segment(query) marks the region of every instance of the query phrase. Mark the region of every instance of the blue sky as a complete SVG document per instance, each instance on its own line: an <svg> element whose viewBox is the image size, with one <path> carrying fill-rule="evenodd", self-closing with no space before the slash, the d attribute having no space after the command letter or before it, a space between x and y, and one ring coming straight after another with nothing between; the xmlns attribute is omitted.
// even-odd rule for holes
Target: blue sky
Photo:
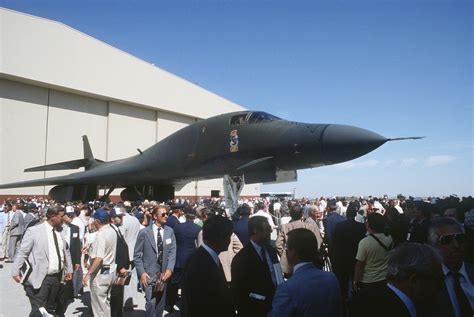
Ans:
<svg viewBox="0 0 474 317"><path fill-rule="evenodd" d="M395 195L399 193L416 196L469 195L474 194L473 165L473 1L407 1L104 1L44 1L0 0L1 6L62 22L214 92L247 108L264 110L287 119L315 123L336 123L349 124L368 129L387 137L426 136L423 140L388 143L362 158L343 164L301 171L298 182L263 186L261 191L296 191L298 196L341 195Z"/></svg>

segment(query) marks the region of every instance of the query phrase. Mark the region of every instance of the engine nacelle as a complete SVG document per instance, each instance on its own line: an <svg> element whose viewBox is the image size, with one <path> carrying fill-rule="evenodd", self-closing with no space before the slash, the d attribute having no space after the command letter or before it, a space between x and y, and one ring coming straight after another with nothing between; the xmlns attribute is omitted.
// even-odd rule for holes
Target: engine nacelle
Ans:
<svg viewBox="0 0 474 317"><path fill-rule="evenodd" d="M91 201L96 199L98 194L98 185L59 185L54 187L50 190L48 195L53 199L58 202L75 201Z"/></svg>

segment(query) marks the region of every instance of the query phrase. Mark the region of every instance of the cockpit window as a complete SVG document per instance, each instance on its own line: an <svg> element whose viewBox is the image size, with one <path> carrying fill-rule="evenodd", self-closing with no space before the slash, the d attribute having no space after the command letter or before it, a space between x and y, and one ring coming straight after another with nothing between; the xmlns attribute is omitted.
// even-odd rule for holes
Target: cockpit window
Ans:
<svg viewBox="0 0 474 317"><path fill-rule="evenodd" d="M231 118L230 123L232 125L240 125L249 123L250 124L275 121L277 120L281 120L281 119L265 112L247 112L249 113L244 113L236 115Z"/></svg>
<svg viewBox="0 0 474 317"><path fill-rule="evenodd" d="M232 125L241 125L245 123L246 123L246 119L249 113L241 113L243 114L236 115L231 118L230 123Z"/></svg>
<svg viewBox="0 0 474 317"><path fill-rule="evenodd" d="M277 117L264 112L254 112L250 114L248 121L248 123L254 123L269 122L278 120L282 120L281 119Z"/></svg>

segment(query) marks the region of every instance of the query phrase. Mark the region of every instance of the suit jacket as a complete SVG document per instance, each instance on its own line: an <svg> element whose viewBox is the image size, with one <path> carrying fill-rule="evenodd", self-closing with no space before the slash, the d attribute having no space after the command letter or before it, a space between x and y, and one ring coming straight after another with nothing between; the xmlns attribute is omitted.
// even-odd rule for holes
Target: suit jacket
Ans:
<svg viewBox="0 0 474 317"><path fill-rule="evenodd" d="M159 266L157 259L157 248L153 230L153 224L139 231L134 250L134 261L138 276L140 276L145 272L151 277L152 281L158 272L163 272L167 269L174 270L176 259L176 241L173 229L165 225L164 227L163 242L163 260L162 267Z"/></svg>
<svg viewBox="0 0 474 317"><path fill-rule="evenodd" d="M280 257L281 266L283 273L290 274L292 273L292 266L289 264L286 256L285 247L287 243L287 236L289 231L299 228L304 228L308 229L313 232L318 242L318 250L321 245L322 239L320 231L318 227L311 224L300 221L293 221L287 224L281 225L279 233L275 243L275 245L277 252Z"/></svg>
<svg viewBox="0 0 474 317"><path fill-rule="evenodd" d="M279 285L274 296L272 310L268 316L276 316L280 317L289 316L319 316L336 317L341 316L341 309L342 305L340 291L338 281L333 273L325 272L318 269L313 264L309 263L302 266L285 282Z"/></svg>
<svg viewBox="0 0 474 317"><path fill-rule="evenodd" d="M130 261L133 261L134 253L134 249L139 231L140 231L140 223L136 217L127 214L122 217L122 224L119 229L123 236L128 246L129 255Z"/></svg>
<svg viewBox="0 0 474 317"><path fill-rule="evenodd" d="M233 230L235 234L236 234L243 245L245 245L250 242L250 235L248 229L248 223L249 217L245 216L233 223Z"/></svg>
<svg viewBox="0 0 474 317"><path fill-rule="evenodd" d="M201 229L201 227L188 220L184 223L180 223L176 225L174 231L176 239L177 248L176 263L175 268L184 268L185 264L188 259L197 249L197 243L198 235Z"/></svg>
<svg viewBox="0 0 474 317"><path fill-rule="evenodd" d="M179 222L178 218L171 214L168 218L166 224L166 225L174 230L174 228Z"/></svg>
<svg viewBox="0 0 474 317"><path fill-rule="evenodd" d="M219 256L224 272L226 279L226 281L230 282L231 280L231 264L234 257L243 247L243 246L236 234L232 234L231 236L231 240L230 242L227 250L220 253Z"/></svg>
<svg viewBox="0 0 474 317"><path fill-rule="evenodd" d="M378 317L382 316L387 317L411 317L407 307L403 302L388 286L386 286L379 288L373 288L362 291L355 296L349 307L349 313L351 317ZM423 317L418 315L417 311L417 317Z"/></svg>
<svg viewBox="0 0 474 317"><path fill-rule="evenodd" d="M81 247L82 249L81 241L79 235L79 227L73 224L69 224L70 230L70 243L69 248L71 256L72 263L73 265L80 264L81 264Z"/></svg>
<svg viewBox="0 0 474 317"><path fill-rule="evenodd" d="M30 222L35 220L36 219L34 215L35 214L29 213L27 213L24 218L24 230L25 232Z"/></svg>
<svg viewBox="0 0 474 317"><path fill-rule="evenodd" d="M27 258L32 267L32 272L29 277L27 283L31 285L34 289L39 289L47 273L49 265L49 255L48 238L45 227L45 223L42 223L35 226L28 228L22 240L21 245L16 255L12 270L12 276L18 276L20 269ZM65 273L72 273L73 269L72 267L71 256L69 250L66 246L66 242L63 240L64 261L63 265Z"/></svg>
<svg viewBox="0 0 474 317"><path fill-rule="evenodd" d="M14 214L12 220L11 218L10 227L10 234L11 236L18 235L22 235L24 232L25 228L25 224L24 217L21 211L17 210Z"/></svg>
<svg viewBox="0 0 474 317"><path fill-rule="evenodd" d="M331 212L323 221L324 226L325 230L325 239L327 243L330 250L330 252L333 246L334 230L337 223L342 222L346 220L346 218L342 216L335 212Z"/></svg>
<svg viewBox="0 0 474 317"><path fill-rule="evenodd" d="M339 269L344 272L349 273L354 271L356 261L355 258L357 253L359 241L366 236L366 229L365 225L352 219L347 220L336 224L334 232L334 242L335 260L337 261Z"/></svg>
<svg viewBox="0 0 474 317"><path fill-rule="evenodd" d="M433 301L431 307L430 316L435 317L455 317L453 305L450 298L447 288L445 283L443 282L441 289L435 301ZM471 282L474 283L474 265L465 262L465 268Z"/></svg>
<svg viewBox="0 0 474 317"><path fill-rule="evenodd" d="M222 266L217 266L210 254L201 246L189 259L184 269L183 280L183 304L184 316L191 317L199 317L203 316L212 317L220 317L235 316L235 312L233 306L231 292L226 282Z"/></svg>
<svg viewBox="0 0 474 317"><path fill-rule="evenodd" d="M266 316L271 309L273 297L276 287L274 284L267 265L262 260L252 244L249 242L233 259L231 268L232 276L231 287L235 306L239 316ZM267 246L266 249L270 255L273 263L278 263L277 253L271 246ZM251 294L256 294L264 296L265 300L259 300L249 296Z"/></svg>

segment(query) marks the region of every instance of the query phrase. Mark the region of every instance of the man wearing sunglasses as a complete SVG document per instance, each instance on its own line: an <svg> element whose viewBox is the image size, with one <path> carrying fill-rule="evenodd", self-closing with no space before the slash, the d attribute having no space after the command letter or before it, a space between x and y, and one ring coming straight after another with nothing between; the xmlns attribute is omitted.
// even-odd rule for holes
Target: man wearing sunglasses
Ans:
<svg viewBox="0 0 474 317"><path fill-rule="evenodd" d="M146 317L158 316L162 316L165 304L166 292L166 284L171 277L175 266L176 256L176 241L173 229L165 225L168 217L166 208L161 205L153 208L152 214L153 224L140 231L138 235L134 249L134 261L136 268L142 287L145 291L146 305Z"/></svg>
<svg viewBox="0 0 474 317"><path fill-rule="evenodd" d="M463 226L453 218L443 217L433 222L430 229L429 236L430 243L438 249L443 257L443 262L444 284L439 295L437 300L433 303L433 309L432 316L455 317L472 317L474 304L474 265L464 262L465 250L465 243L464 245L465 234Z"/></svg>

